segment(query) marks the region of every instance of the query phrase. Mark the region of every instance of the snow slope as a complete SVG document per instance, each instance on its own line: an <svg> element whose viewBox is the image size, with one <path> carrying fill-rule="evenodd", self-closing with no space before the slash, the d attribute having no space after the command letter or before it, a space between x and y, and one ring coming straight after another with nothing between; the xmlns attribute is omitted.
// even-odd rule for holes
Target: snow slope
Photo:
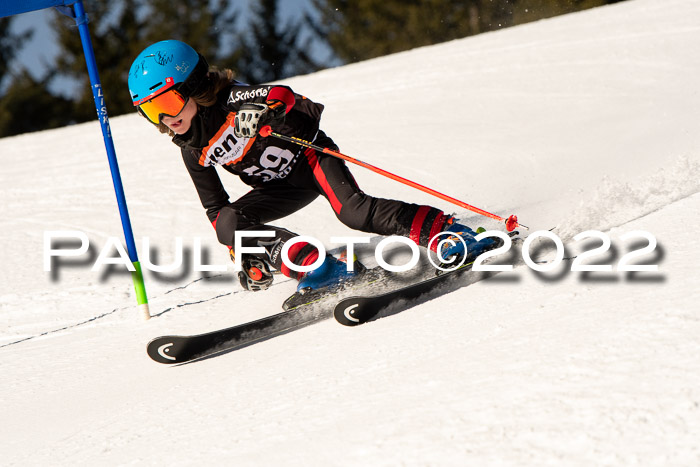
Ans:
<svg viewBox="0 0 700 467"><path fill-rule="evenodd" d="M515 213L533 232L553 228L572 254L598 244L572 241L578 232L601 229L612 239L613 253L596 257L599 263L614 264L637 243L620 238L639 229L654 234L659 246L639 261L659 265L657 273L571 273L568 260L558 271L538 275L525 266L356 328L345 328L330 320L218 357L179 367L160 366L146 357L145 344L158 334L202 332L273 314L295 285L284 279L264 294L243 293L230 272L201 275L188 267L169 274L145 273L153 320L139 321L129 275L118 269L89 269L109 237L122 237L99 127L94 123L0 139L1 174L0 387L0 457L2 465L191 465L197 463L237 465L697 465L700 460L700 311L697 226L700 222L700 95L696 89L700 65L700 3L693 0L632 0L618 4L287 80L295 90L327 105L322 126L347 153L503 216ZM195 239L201 237L209 263L227 264L226 252L217 244L175 147L135 114L111 120L136 238L149 238L158 265L173 261L176 236L182 237L190 260ZM61 263L53 272L43 272L43 233L58 230L84 231L92 242L89 255ZM338 223L326 203L318 200L307 209L279 222L289 229L319 238L331 248L330 237L356 234ZM455 208L359 168L352 169L361 187L372 194ZM498 228L498 224L467 212L457 212L466 222ZM232 198L247 189L233 177L224 177Z"/></svg>

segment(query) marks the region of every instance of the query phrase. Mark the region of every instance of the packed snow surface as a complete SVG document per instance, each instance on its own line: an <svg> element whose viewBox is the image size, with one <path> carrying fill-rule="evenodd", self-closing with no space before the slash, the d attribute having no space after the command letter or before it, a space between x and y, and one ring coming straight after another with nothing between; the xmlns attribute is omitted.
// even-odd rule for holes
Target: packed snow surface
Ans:
<svg viewBox="0 0 700 467"><path fill-rule="evenodd" d="M99 125L95 122L0 140L1 257L0 324L0 457L2 465L615 465L700 465L700 235L700 92L700 2L693 0L632 0L622 3L290 79L284 83L326 106L322 127L350 155L500 215L517 214L530 233L551 230L565 244L567 257L601 246L601 239L574 240L579 233L595 229L611 240L610 250L589 258L588 263L612 265L609 272L572 272L572 259L543 274L526 265L351 329L329 320L241 349L188 365L168 367L149 360L145 343L162 334L196 334L278 313L295 283L280 277L265 293L243 293L232 271L200 273L187 266L168 273L145 272L153 319L143 322L136 310L131 276L120 266L90 269L103 249L117 257L109 238L123 238ZM175 146L136 114L110 120L141 260L146 237L154 264L172 263L180 236L189 266L200 238L206 264L227 264L227 250L217 243ZM502 229L500 224L354 166L357 182L370 194L438 206L474 226ZM324 199L276 224L320 240L332 250L331 236L364 235L340 225ZM90 250L79 257L57 259L51 272L44 271L44 236L51 231L82 231L90 240ZM619 260L647 245L649 250L630 263L659 266L657 271L619 272ZM234 177L223 175L232 199L248 189ZM554 259L553 242L540 238L542 257Z"/></svg>

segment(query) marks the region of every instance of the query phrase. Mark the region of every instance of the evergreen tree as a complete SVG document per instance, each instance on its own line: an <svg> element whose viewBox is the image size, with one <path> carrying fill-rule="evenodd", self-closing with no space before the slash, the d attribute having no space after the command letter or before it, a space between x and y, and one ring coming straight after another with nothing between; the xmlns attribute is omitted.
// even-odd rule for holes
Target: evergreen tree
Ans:
<svg viewBox="0 0 700 467"><path fill-rule="evenodd" d="M225 45L226 37L235 31L237 12L228 12L226 6L228 2L224 0L210 0L206 2L199 0L153 0L147 1L141 0L144 4L144 21L143 36L146 44L168 39L176 39L185 42L207 58L210 64L218 64L220 60L225 61L229 58L231 53Z"/></svg>
<svg viewBox="0 0 700 467"><path fill-rule="evenodd" d="M16 47L12 45L13 39L10 35L11 18L0 18L0 85L2 84L7 73L7 70L14 57Z"/></svg>
<svg viewBox="0 0 700 467"><path fill-rule="evenodd" d="M3 84L6 78L11 75L9 67L13 65L13 61L18 51L22 46L23 43L31 37L31 32L27 32L20 34L11 33L11 26L14 20L13 16L8 18L0 18L0 85Z"/></svg>
<svg viewBox="0 0 700 467"><path fill-rule="evenodd" d="M24 42L32 36L31 31L16 34L11 31L11 26L15 18L0 18L0 80L2 95L0 99L0 137L2 137L59 126L61 119L70 114L70 104L67 100L53 97L47 90L47 84L48 78L37 80L25 68L18 66L16 57Z"/></svg>
<svg viewBox="0 0 700 467"><path fill-rule="evenodd" d="M5 94L0 101L0 136L6 136L59 127L71 123L72 103L67 99L47 93L48 79L36 80L27 70L22 70L9 85Z"/></svg>
<svg viewBox="0 0 700 467"><path fill-rule="evenodd" d="M249 35L241 35L239 41L237 67L242 79L250 83L261 83L274 81L288 77L315 71L320 68L308 54L309 43L300 44L300 34L304 24L302 19L282 21L281 3L276 0L259 0L252 11L253 17L250 23L251 30Z"/></svg>

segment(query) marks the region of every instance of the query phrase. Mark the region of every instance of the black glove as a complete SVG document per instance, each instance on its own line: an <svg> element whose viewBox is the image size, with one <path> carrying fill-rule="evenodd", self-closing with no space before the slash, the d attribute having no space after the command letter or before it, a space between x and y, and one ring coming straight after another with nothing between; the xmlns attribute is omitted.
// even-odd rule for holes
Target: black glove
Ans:
<svg viewBox="0 0 700 467"><path fill-rule="evenodd" d="M237 138L252 137L256 135L260 128L266 125L281 123L284 119L286 112L286 105L281 101L280 100L269 101L265 104L257 103L246 103L241 106L236 115L234 122L234 134Z"/></svg>

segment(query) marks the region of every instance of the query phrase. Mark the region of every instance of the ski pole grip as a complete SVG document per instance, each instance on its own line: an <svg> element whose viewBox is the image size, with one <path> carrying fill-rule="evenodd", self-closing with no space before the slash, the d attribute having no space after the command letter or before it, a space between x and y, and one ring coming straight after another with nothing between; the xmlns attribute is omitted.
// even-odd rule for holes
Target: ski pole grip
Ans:
<svg viewBox="0 0 700 467"><path fill-rule="evenodd" d="M270 125L266 125L261 128L260 129L258 133L263 137L265 138L269 136L272 132L272 129Z"/></svg>

